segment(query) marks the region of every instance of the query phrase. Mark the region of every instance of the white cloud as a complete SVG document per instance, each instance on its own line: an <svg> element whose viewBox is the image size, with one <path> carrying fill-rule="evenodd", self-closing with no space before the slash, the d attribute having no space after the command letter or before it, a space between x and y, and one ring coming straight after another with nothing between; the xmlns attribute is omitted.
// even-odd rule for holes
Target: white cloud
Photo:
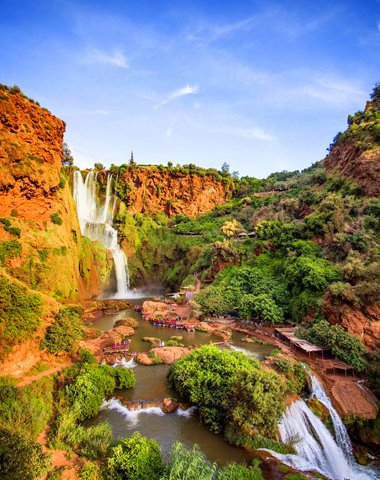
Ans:
<svg viewBox="0 0 380 480"><path fill-rule="evenodd" d="M110 115L111 112L108 110L98 109L94 109L96 110L84 111L78 112L79 115L90 116L106 116Z"/></svg>
<svg viewBox="0 0 380 480"><path fill-rule="evenodd" d="M90 62L98 63L102 63L112 65L121 68L129 68L128 64L127 59L121 50L116 50L112 53L107 53L101 50L93 49L89 54L87 58Z"/></svg>
<svg viewBox="0 0 380 480"><path fill-rule="evenodd" d="M192 85L187 84L186 86L176 90L167 95L168 96L154 107L155 110L160 108L176 99L187 95L200 93L199 92L200 90L198 85Z"/></svg>

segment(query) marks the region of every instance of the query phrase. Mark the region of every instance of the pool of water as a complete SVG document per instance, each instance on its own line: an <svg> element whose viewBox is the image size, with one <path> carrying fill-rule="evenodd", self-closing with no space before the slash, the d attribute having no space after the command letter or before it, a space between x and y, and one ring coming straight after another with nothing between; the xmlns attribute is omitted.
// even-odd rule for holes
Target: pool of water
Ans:
<svg viewBox="0 0 380 480"><path fill-rule="evenodd" d="M152 408L131 412L118 400L110 398L104 405L94 423L105 421L110 423L115 438L128 436L137 431L149 438L155 438L161 446L164 457L168 453L173 443L179 441L190 447L197 443L208 458L221 464L232 462L250 462L252 455L242 449L228 445L220 435L216 435L210 432L201 424L197 410L193 408L188 412L165 414L158 408ZM140 313L134 310L135 304L141 304L148 298L130 299L131 307L113 316L105 316L94 321L94 327L103 330L111 329L118 319L129 317L137 319L139 324L135 335L131 337L130 351L146 351L150 349L150 344L141 340L144 336L157 337L164 341L175 335L183 336L182 344L187 345L199 345L220 341L220 337L202 332L188 332L169 328L155 327L149 322L142 319ZM133 388L116 392L117 396L130 400L142 400L149 401L162 399L166 397L178 398L177 394L166 385L166 376L170 366L165 365L144 366L132 363L137 382ZM222 347L236 349L261 359L272 350L272 346L267 346L256 343L246 343L241 340L244 335L234 331L231 340L232 347Z"/></svg>
<svg viewBox="0 0 380 480"><path fill-rule="evenodd" d="M148 298L144 298L136 300L129 300L131 304L131 308L121 311L116 315L106 316L96 319L93 323L94 327L100 330L112 329L117 320L128 317L138 320L139 326L136 330L136 334L131 337L130 352L141 352L149 350L151 347L150 343L142 341L143 337L154 337L159 338L165 342L173 336L183 336L181 343L186 346L207 344L211 342L217 342L221 339L214 335L203 332L190 332L173 328L161 327L154 326L148 321L142 319L140 313L134 310L134 305L140 305Z"/></svg>

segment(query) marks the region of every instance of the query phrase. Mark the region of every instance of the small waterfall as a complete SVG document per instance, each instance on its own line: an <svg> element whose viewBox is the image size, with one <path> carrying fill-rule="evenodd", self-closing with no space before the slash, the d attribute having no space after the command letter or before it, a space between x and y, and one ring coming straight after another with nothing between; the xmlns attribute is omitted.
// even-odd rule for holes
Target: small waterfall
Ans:
<svg viewBox="0 0 380 480"><path fill-rule="evenodd" d="M102 410L108 409L111 410L115 410L121 414L125 419L128 423L134 426L138 424L138 417L141 415L152 415L163 416L168 415L159 407L147 407L145 408L140 406L136 408L131 410L122 404L119 400L115 398L110 398L112 399L104 401L101 407ZM194 413L197 409L196 405L189 408L190 409L184 410L179 408L173 413L186 419L189 419Z"/></svg>
<svg viewBox="0 0 380 480"><path fill-rule="evenodd" d="M112 174L107 175L106 197L103 205L98 205L97 193L96 192L97 174L92 171L88 173L84 183L80 171L74 171L74 187L73 195L76 203L78 216L82 235L86 236L93 241L98 241L111 251L114 259L116 277L117 281L117 292L115 296L119 298L124 298L128 295L129 285L129 277L127 259L118 242L118 235L117 230L113 228L112 223L116 202L116 198L112 194L111 190Z"/></svg>
<svg viewBox="0 0 380 480"><path fill-rule="evenodd" d="M335 432L335 438L323 423L309 408L303 400L298 400L288 407L279 426L280 437L283 442L293 444L297 455L285 455L272 452L279 460L299 470L315 470L335 480L372 480L380 478L377 473L368 468L361 467L355 462L352 452L352 446L346 429L341 419L333 407L329 398L316 378L311 375L312 385L312 395L324 404L330 413Z"/></svg>
<svg viewBox="0 0 380 480"><path fill-rule="evenodd" d="M350 463L354 463L354 458L352 450L352 446L347 430L340 417L332 405L330 398L328 397L323 388L315 376L311 374L310 376L312 383L312 396L317 398L328 410L333 424L335 435L335 440L338 445L342 450Z"/></svg>

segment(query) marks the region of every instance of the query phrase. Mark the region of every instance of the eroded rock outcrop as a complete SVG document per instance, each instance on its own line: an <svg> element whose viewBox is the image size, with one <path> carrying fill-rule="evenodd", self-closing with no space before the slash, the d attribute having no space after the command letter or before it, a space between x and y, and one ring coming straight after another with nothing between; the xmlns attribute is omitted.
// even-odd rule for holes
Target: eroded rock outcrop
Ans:
<svg viewBox="0 0 380 480"><path fill-rule="evenodd" d="M380 305L365 306L360 310L346 303L340 304L335 303L330 295L327 294L324 299L323 310L328 321L333 324L340 324L347 329L348 332L360 338L365 345L371 349L380 349Z"/></svg>
<svg viewBox="0 0 380 480"><path fill-rule="evenodd" d="M93 243L81 236L74 203L68 182L62 175L62 147L65 123L18 91L1 87L0 92L0 216L11 225L10 229L0 224L0 241L18 242L17 253L3 261L3 266L7 268L10 274L36 290L52 294L58 299L80 300L99 294L102 284L107 282L113 265L112 257L106 251L102 245Z"/></svg>
<svg viewBox="0 0 380 480"><path fill-rule="evenodd" d="M380 99L373 97L373 101L367 102L364 112L358 112L353 116L349 116L349 128L342 134L337 136L336 141L329 154L324 161L324 165L327 172L332 173L336 176L344 177L360 185L362 193L369 196L380 196L380 135L379 131L380 117Z"/></svg>
<svg viewBox="0 0 380 480"><path fill-rule="evenodd" d="M185 214L189 216L194 216L211 210L218 205L222 205L228 199L232 184L218 180L210 175L200 175L196 173L185 173L150 167L129 168L121 177L119 181L125 184L123 200L131 214L147 212L151 213L158 212L163 212L169 216L180 214Z"/></svg>

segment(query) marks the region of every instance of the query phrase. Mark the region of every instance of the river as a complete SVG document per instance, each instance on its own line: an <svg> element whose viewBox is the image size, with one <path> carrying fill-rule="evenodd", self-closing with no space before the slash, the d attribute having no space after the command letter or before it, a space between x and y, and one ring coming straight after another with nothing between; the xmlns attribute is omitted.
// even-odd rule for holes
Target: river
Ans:
<svg viewBox="0 0 380 480"><path fill-rule="evenodd" d="M220 435L216 435L208 431L201 423L196 409L192 409L188 412L164 414L156 408L131 412L118 401L110 398L104 405L96 419L96 423L106 421L110 423L115 438L128 436L137 431L147 437L156 439L161 446L164 457L175 441L179 441L188 446L198 444L206 456L211 460L223 464L231 462L248 462L254 457L244 450L227 444ZM164 341L175 335L183 336L182 344L187 345L200 345L220 341L220 337L202 332L188 332L165 328L155 327L149 322L142 320L140 314L134 310L134 305L142 303L146 298L130 300L131 308L120 312L116 315L101 317L94 321L94 327L101 330L110 329L119 318L132 317L138 320L140 326L136 329L136 333L131 339L130 350L138 352L147 351L151 348L149 343L141 341L144 336L157 337ZM176 393L167 387L165 380L169 365L144 366L137 364L133 364L137 384L133 388L119 392L117 397L124 397L129 400L144 400L148 401L170 397L177 398ZM234 332L232 341L236 348L261 359L272 350L272 346L268 346L255 343L245 343L241 341L243 335Z"/></svg>

